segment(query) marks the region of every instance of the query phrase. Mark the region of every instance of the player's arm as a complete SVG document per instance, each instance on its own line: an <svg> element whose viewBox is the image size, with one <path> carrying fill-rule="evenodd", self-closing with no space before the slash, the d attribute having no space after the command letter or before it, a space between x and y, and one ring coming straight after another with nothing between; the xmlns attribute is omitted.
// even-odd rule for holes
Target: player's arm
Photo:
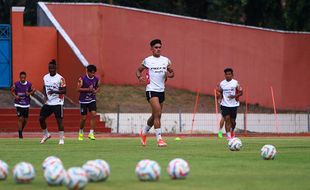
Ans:
<svg viewBox="0 0 310 190"><path fill-rule="evenodd" d="M18 97L20 96L16 95L15 90L15 85L13 84L10 89L10 91L13 97L17 100L20 98Z"/></svg>
<svg viewBox="0 0 310 190"><path fill-rule="evenodd" d="M91 92L94 90L91 88L82 88L83 84L83 81L81 77L80 77L78 81L77 87L77 91L80 92Z"/></svg>
<svg viewBox="0 0 310 190"><path fill-rule="evenodd" d="M93 88L93 92L95 95L98 91L99 93L100 87L100 80L98 80L96 87L97 88Z"/></svg>
<svg viewBox="0 0 310 190"><path fill-rule="evenodd" d="M218 84L216 88L216 95L219 103L220 103L223 97L222 92L223 94L223 91L221 87L220 88L220 84Z"/></svg>
<svg viewBox="0 0 310 190"><path fill-rule="evenodd" d="M171 78L175 77L174 76L174 70L169 66L168 66L166 74L166 77Z"/></svg>
<svg viewBox="0 0 310 190"><path fill-rule="evenodd" d="M48 90L48 94L51 94L49 95L54 94L66 94L66 86L65 79L63 78L61 78L59 88L58 90L53 90L53 89L49 91Z"/></svg>
<svg viewBox="0 0 310 190"><path fill-rule="evenodd" d="M238 83L236 97L235 98L237 99L241 96L243 95L243 89L242 88Z"/></svg>
<svg viewBox="0 0 310 190"><path fill-rule="evenodd" d="M143 76L142 77L142 73L146 68L142 63L141 66L139 66L136 72L136 76L140 82L144 82L145 80Z"/></svg>
<svg viewBox="0 0 310 190"><path fill-rule="evenodd" d="M36 90L34 87L33 89L31 85L29 89L26 93L26 95L29 96L34 94Z"/></svg>

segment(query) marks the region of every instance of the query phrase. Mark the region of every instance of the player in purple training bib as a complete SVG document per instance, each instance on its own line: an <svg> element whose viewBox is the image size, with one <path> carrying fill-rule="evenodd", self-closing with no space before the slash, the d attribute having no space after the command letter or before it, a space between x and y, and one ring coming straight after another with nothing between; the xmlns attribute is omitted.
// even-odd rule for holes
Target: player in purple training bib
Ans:
<svg viewBox="0 0 310 190"><path fill-rule="evenodd" d="M14 105L16 107L18 119L18 130L19 138L22 139L23 137L22 133L27 123L28 116L30 104L30 95L31 95L36 91L32 88L32 84L28 81L26 81L26 72L20 72L19 76L20 80L14 83L11 88L11 93L14 97L15 98Z"/></svg>
<svg viewBox="0 0 310 190"><path fill-rule="evenodd" d="M87 137L91 140L95 140L94 131L94 130L96 126L96 109L97 111L96 102L96 94L99 90L99 78L95 76L97 69L95 65L88 65L87 68L87 73L79 78L77 90L80 92L79 100L80 104L81 119L80 124L79 135L78 139L80 140L84 140L84 128L87 116L87 112L89 111L91 115L90 126L90 131Z"/></svg>

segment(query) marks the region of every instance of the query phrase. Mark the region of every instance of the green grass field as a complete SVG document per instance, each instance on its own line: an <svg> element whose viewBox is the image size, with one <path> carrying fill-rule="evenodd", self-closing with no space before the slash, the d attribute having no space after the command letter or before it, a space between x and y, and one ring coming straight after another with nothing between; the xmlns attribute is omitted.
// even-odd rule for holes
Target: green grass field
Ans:
<svg viewBox="0 0 310 190"><path fill-rule="evenodd" d="M148 147L141 147L138 138L112 138L98 139L95 141L88 140L81 142L74 139L66 139L66 144L63 146L58 145L57 139L52 139L43 145L39 145L39 139L25 139L21 141L17 139L0 139L0 159L8 163L10 167L10 175L6 181L0 181L0 189L7 189L11 190L20 189L50 189L54 190L59 189L65 189L65 187L50 187L44 182L41 166L42 161L48 156L55 155L61 158L66 168L74 166L81 166L85 161L98 158L106 160L110 164L111 170L111 176L106 182L94 183L89 183L85 189L103 189L112 190L121 189L144 190L159 189L163 190L170 189L180 190L191 189L202 189L215 190L227 189L232 190L249 189L253 190L260 189L264 190L269 189L294 190L310 189L310 138L241 138L244 146L242 150L238 152L233 152L228 150L225 139L219 140L213 137L201 138L192 138L186 137L179 141L174 141L174 138L166 138L168 145L166 148L158 148L155 144L154 138L149 138ZM160 180L156 182L141 182L137 180L134 172L135 166L139 160L146 158L156 160L160 165L162 170ZM12 177L12 167L20 161L27 161L33 164L37 172L36 179L30 184L15 184ZM169 161L177 157L181 157L189 162L191 169L189 176L186 180L171 180L166 172L166 168ZM278 153L275 160L271 161L263 160L260 156L260 148L265 144L273 144L276 146Z"/></svg>

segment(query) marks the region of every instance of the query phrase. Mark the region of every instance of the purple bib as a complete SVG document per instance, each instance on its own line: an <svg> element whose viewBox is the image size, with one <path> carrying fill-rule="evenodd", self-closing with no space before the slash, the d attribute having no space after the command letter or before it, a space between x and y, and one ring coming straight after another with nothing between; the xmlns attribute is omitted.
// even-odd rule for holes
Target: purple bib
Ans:
<svg viewBox="0 0 310 190"><path fill-rule="evenodd" d="M98 85L99 80L98 77L94 76L91 80L87 75L85 75L81 77L83 84L81 88L90 88L91 86L95 89L97 89L99 84ZM80 103L89 103L95 101L96 101L96 95L91 92L80 92L80 98L79 96Z"/></svg>
<svg viewBox="0 0 310 190"><path fill-rule="evenodd" d="M14 83L15 87L15 95L18 95L20 97L17 101L15 98L15 104L18 105L22 106L26 106L30 105L30 96L28 96L27 97L26 92L31 92L32 90L32 85L31 83L27 81L26 84L23 84L19 81Z"/></svg>

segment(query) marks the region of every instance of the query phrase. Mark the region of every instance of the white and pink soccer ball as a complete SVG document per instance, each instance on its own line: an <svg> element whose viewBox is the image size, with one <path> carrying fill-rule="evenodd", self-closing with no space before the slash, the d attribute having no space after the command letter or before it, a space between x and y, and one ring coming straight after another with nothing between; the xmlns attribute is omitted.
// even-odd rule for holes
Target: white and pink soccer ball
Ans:
<svg viewBox="0 0 310 190"><path fill-rule="evenodd" d="M44 170L49 166L55 164L61 164L62 166L62 162L58 157L54 156L50 156L48 157L43 161L42 165L42 169Z"/></svg>
<svg viewBox="0 0 310 190"><path fill-rule="evenodd" d="M34 181L35 175L35 171L33 166L32 165L32 164L25 162L21 162L17 164L16 164L13 170L13 177L15 181L15 182L20 183L30 183L33 179Z"/></svg>
<svg viewBox="0 0 310 190"><path fill-rule="evenodd" d="M83 168L79 167L72 167L67 171L67 175L66 186L69 190L80 190L85 188L88 182L88 178L87 174Z"/></svg>
<svg viewBox="0 0 310 190"><path fill-rule="evenodd" d="M228 141L228 148L232 151L239 151L242 147L242 143L240 139L236 137L233 138Z"/></svg>
<svg viewBox="0 0 310 190"><path fill-rule="evenodd" d="M156 161L145 159L147 160L141 160L136 166L135 170L136 176L137 176L139 180L144 181L155 181L159 179L160 177L160 175L161 169L159 165Z"/></svg>
<svg viewBox="0 0 310 190"><path fill-rule="evenodd" d="M272 145L264 145L261 150L261 156L266 160L273 160L275 157L277 152L275 147Z"/></svg>
<svg viewBox="0 0 310 190"><path fill-rule="evenodd" d="M184 159L180 158L176 158L176 159L171 160L168 165L167 170L167 171L169 175L172 179L185 179L188 175L190 170L190 166L189 165Z"/></svg>
<svg viewBox="0 0 310 190"><path fill-rule="evenodd" d="M0 160L0 180L5 180L9 174L9 167L4 161Z"/></svg>
<svg viewBox="0 0 310 190"><path fill-rule="evenodd" d="M87 174L89 181L95 181L93 182L103 181L107 180L110 174L110 169L109 165L106 161L99 159L95 160L91 160L86 162L82 167L85 171Z"/></svg>

